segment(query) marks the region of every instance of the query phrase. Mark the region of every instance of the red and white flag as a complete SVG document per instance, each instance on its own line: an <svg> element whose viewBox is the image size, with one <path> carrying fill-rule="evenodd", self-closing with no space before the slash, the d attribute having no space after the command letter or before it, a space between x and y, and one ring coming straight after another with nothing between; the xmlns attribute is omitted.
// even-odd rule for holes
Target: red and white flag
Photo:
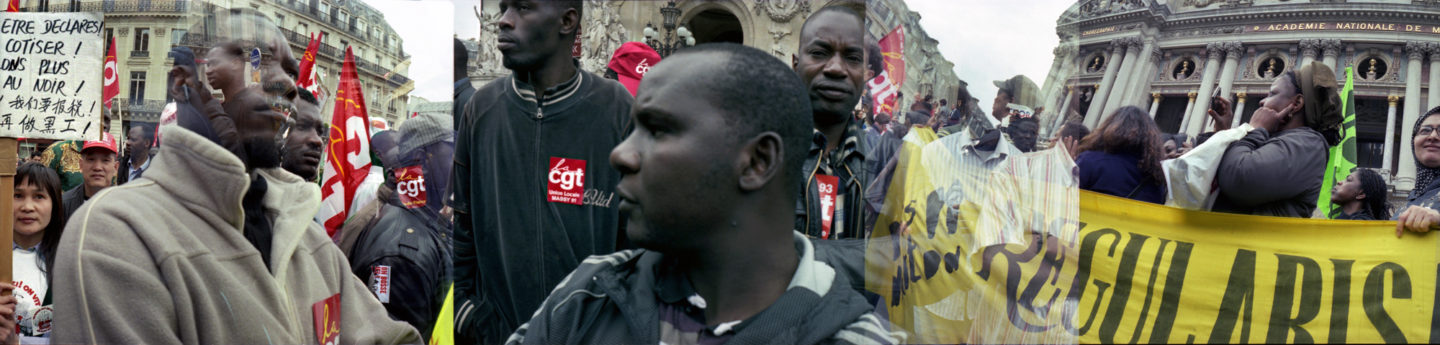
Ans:
<svg viewBox="0 0 1440 345"><path fill-rule="evenodd" d="M353 55L350 47L346 47L345 57L335 97L335 105L328 139L324 172L321 186L322 194L322 203L316 218L325 228L327 235L332 236L339 230L347 216L357 189L366 177L372 165L369 150L369 122L361 87L357 73Z"/></svg>
<svg viewBox="0 0 1440 345"><path fill-rule="evenodd" d="M883 37L878 43L880 47L884 65L880 75L876 76L868 82L874 102L874 113L879 114L894 114L898 105L898 90L903 84L905 74L904 47L904 26L897 26L892 32Z"/></svg>
<svg viewBox="0 0 1440 345"><path fill-rule="evenodd" d="M315 71L314 67L316 54L318 55L319 45L324 35L324 31L319 34L311 34L311 39L303 56L299 63L299 80L297 80L297 86L308 90L313 93L318 91L318 83L315 77Z"/></svg>
<svg viewBox="0 0 1440 345"><path fill-rule="evenodd" d="M112 37L109 44L103 67L103 86L102 97L104 108L111 108L113 98L119 94L118 69L115 47L114 38Z"/></svg>

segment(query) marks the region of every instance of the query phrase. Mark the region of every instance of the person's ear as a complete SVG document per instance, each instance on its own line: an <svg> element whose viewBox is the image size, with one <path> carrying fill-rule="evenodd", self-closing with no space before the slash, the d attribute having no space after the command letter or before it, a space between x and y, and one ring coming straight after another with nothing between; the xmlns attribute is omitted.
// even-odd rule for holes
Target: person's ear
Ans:
<svg viewBox="0 0 1440 345"><path fill-rule="evenodd" d="M561 24L560 33L562 36L572 34L572 33L578 35L581 17L578 10L574 8L564 8L560 17Z"/></svg>
<svg viewBox="0 0 1440 345"><path fill-rule="evenodd" d="M736 164L739 174L739 186L742 191L750 192L760 190L773 181L782 176L785 164L783 154L784 150L782 138L776 132L765 132L747 141L742 147Z"/></svg>
<svg viewBox="0 0 1440 345"><path fill-rule="evenodd" d="M798 70L798 56L795 54L791 54L792 66L792 70Z"/></svg>
<svg viewBox="0 0 1440 345"><path fill-rule="evenodd" d="M1358 200L1364 200L1366 196L1365 193L1362 192L1356 196L1355 199Z"/></svg>

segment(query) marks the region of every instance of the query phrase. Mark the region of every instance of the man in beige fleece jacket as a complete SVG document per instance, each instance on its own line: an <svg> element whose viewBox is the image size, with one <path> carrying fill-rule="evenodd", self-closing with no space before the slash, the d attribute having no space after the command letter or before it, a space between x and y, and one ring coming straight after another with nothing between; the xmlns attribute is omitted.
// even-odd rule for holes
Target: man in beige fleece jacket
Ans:
<svg viewBox="0 0 1440 345"><path fill-rule="evenodd" d="M266 57L259 68L263 79L226 100L223 105L190 91L209 92L205 85L172 88L178 102L187 102L202 111L180 112L178 124L164 126L162 149L143 178L97 193L69 221L57 255L53 286L55 297L53 342L58 343L146 344L293 344L420 343L419 332L405 323L391 320L382 306L353 274L341 252L312 220L321 200L317 186L279 168L287 109L294 100L293 57L281 33L259 13L243 9L217 12L218 30L191 30L192 34L240 32L247 37L206 37L218 51L213 56L258 50Z"/></svg>

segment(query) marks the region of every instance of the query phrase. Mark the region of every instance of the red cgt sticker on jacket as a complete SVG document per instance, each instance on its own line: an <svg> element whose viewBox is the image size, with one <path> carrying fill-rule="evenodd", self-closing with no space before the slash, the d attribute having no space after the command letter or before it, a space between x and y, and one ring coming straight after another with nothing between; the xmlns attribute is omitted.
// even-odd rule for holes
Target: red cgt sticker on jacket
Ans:
<svg viewBox="0 0 1440 345"><path fill-rule="evenodd" d="M548 182L547 194L549 202L558 202L578 205L582 205L584 190L585 161L581 160L556 157L552 157L550 161L550 168L547 176Z"/></svg>
<svg viewBox="0 0 1440 345"><path fill-rule="evenodd" d="M324 345L338 345L340 313L340 294L337 293L312 305L313 321L318 342Z"/></svg>
<svg viewBox="0 0 1440 345"><path fill-rule="evenodd" d="M426 195L425 182L421 166L417 165L397 169L394 173L397 180L396 191L401 203L407 208L412 209L422 207L426 205Z"/></svg>
<svg viewBox="0 0 1440 345"><path fill-rule="evenodd" d="M819 192L821 209L822 233L820 238L827 240L830 236L833 222L836 203L836 198L838 183L838 177L829 175L817 174L815 178Z"/></svg>

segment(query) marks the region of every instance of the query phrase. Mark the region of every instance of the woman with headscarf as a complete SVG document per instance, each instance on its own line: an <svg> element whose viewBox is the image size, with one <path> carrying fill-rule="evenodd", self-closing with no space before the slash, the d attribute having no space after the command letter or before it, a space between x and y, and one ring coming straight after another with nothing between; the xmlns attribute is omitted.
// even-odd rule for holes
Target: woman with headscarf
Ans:
<svg viewBox="0 0 1440 345"><path fill-rule="evenodd" d="M1396 236L1401 236L1403 231L1426 232L1436 226L1440 226L1440 106L1430 110L1416 122L1412 130L1413 138L1413 152L1417 170L1414 187L1406 204L1392 219L1398 221Z"/></svg>
<svg viewBox="0 0 1440 345"><path fill-rule="evenodd" d="M1306 218L1313 213L1323 184L1324 168L1328 158L1328 148L1338 142L1341 118L1335 73L1326 65L1317 62L1285 73L1274 80L1267 97L1263 99L1248 124L1254 128L1245 137L1230 144L1220 163L1216 181L1220 194L1213 207L1213 211L1246 214ZM1229 104L1222 99L1221 109L1228 112Z"/></svg>

